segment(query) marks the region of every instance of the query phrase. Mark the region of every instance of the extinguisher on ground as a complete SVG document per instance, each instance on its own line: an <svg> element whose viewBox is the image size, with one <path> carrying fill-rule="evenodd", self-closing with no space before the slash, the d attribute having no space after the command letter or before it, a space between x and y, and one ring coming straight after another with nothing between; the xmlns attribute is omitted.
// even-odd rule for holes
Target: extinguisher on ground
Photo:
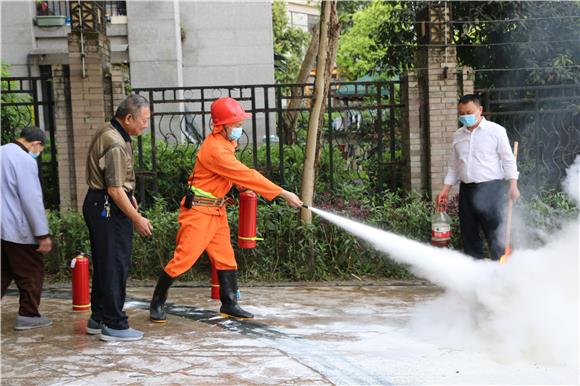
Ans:
<svg viewBox="0 0 580 386"><path fill-rule="evenodd" d="M214 299L220 299L220 288L217 271L212 261L211 266L211 298Z"/></svg>
<svg viewBox="0 0 580 386"><path fill-rule="evenodd" d="M90 282L89 263L88 255L80 253L71 260L72 275L72 305L73 311L85 311L90 310L90 301L89 286Z"/></svg>
<svg viewBox="0 0 580 386"><path fill-rule="evenodd" d="M432 225L432 229L431 244L438 247L448 247L450 242L451 234L451 219L446 211L447 207L445 204L439 204L436 208L431 220Z"/></svg>

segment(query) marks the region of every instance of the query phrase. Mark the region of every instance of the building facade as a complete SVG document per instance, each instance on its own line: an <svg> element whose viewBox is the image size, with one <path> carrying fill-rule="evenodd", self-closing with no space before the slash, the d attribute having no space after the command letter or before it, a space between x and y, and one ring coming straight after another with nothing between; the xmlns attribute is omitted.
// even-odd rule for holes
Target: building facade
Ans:
<svg viewBox="0 0 580 386"><path fill-rule="evenodd" d="M1 23L2 63L10 65L9 70L12 77L46 77L50 79L51 109L41 105L42 101L32 101L41 108L27 122L51 131L53 163L58 170L59 204L61 209L79 209L86 190L84 162L91 137L113 113L116 105L132 90L147 88L215 87L201 108L208 112L212 100L228 93L234 85L274 84L274 71L271 3L266 1L187 2L173 1L82 1L0 1ZM187 136L184 130L185 122L195 122L201 128L200 119L208 119L190 112L197 108L194 103L181 102L156 104L155 114L173 114L153 117L152 122L160 139L183 141ZM182 90L178 98L196 98ZM263 127L264 115L257 119L258 128ZM33 90L36 80L29 80L30 87L20 85ZM263 97L257 96L256 103L263 103ZM264 130L258 130L259 139Z"/></svg>
<svg viewBox="0 0 580 386"><path fill-rule="evenodd" d="M271 3L266 1L246 2L214 2L206 1L182 2L174 0L170 1L103 1L107 19L106 34L110 41L112 65L129 65L131 78L130 84L132 88L153 87L166 87L274 83ZM12 76L40 75L40 65L66 64L68 56L67 36L70 32L70 14L68 1L1 1L2 61L11 65Z"/></svg>

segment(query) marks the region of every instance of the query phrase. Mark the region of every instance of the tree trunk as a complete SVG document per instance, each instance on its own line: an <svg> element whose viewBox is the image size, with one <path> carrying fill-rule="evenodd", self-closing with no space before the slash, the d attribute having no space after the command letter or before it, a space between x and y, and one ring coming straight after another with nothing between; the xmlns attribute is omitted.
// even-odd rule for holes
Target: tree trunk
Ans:
<svg viewBox="0 0 580 386"><path fill-rule="evenodd" d="M304 203L309 206L312 205L313 200L316 172L316 161L319 157L317 153L321 150L318 145L320 134L320 123L324 113L326 97L330 83L330 78L336 52L336 42L338 38L338 32L339 28L336 13L337 0L321 1L320 41L318 49L314 97L312 104L310 113L306 147L303 174L301 196ZM303 223L311 224L311 212L302 208L301 216Z"/></svg>
<svg viewBox="0 0 580 386"><path fill-rule="evenodd" d="M283 116L284 133L285 133L284 143L290 145L294 144L296 140L296 124L298 116L298 111L292 111L300 107L303 101L303 87L294 87L291 91L292 99L291 99ZM305 55L298 75L295 83L300 84L306 83L307 81L314 63L319 44L320 36L320 25L316 25L312 32L312 37L309 46Z"/></svg>
<svg viewBox="0 0 580 386"><path fill-rule="evenodd" d="M330 83L332 79L332 71L334 68L338 45L338 40L340 32L340 26L335 6L331 11L328 35L329 34L328 51L324 74L326 87L324 88L323 103L323 107L319 117L318 126L319 128L317 138L317 146L315 164L315 168L318 169L320 158L322 142L322 136L324 121L324 114L326 111L328 96L329 92L331 92L330 87Z"/></svg>

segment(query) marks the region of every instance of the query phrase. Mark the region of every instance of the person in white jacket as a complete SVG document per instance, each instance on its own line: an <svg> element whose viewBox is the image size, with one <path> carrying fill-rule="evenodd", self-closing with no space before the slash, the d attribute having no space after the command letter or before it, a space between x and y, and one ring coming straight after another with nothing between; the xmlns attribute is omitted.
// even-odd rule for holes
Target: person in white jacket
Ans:
<svg viewBox="0 0 580 386"><path fill-rule="evenodd" d="M40 315L39 308L44 276L43 255L49 252L52 246L38 173L37 158L43 150L46 139L44 131L35 127L23 128L19 138L13 142L0 147L1 197L1 296L4 297L11 282L15 282L19 291L19 309L16 321L15 330L23 330L50 326L53 321Z"/></svg>

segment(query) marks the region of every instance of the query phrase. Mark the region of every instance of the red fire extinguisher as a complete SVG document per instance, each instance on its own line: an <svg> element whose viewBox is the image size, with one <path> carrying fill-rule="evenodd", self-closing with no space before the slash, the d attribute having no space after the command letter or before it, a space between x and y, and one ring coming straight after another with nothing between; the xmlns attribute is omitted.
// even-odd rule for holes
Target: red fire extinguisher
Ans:
<svg viewBox="0 0 580 386"><path fill-rule="evenodd" d="M73 311L85 311L90 310L90 305L89 284L90 280L89 267L89 260L87 254L80 253L71 260L72 276L72 305Z"/></svg>
<svg viewBox="0 0 580 386"><path fill-rule="evenodd" d="M439 247L448 247L450 242L451 234L451 220L449 216L446 212L446 205L438 205L432 217L432 230L431 245Z"/></svg>
<svg viewBox="0 0 580 386"><path fill-rule="evenodd" d="M239 202L238 235L238 246L241 248L256 248L256 240L262 240L262 238L257 237L257 205L258 199L256 193L248 190L240 193ZM216 268L213 263L211 266L211 299L220 299L220 287ZM237 289L236 294L239 300L240 297L240 293Z"/></svg>
<svg viewBox="0 0 580 386"><path fill-rule="evenodd" d="M252 191L240 192L239 203L238 236L238 246L241 248L255 248L257 239L258 241L263 239L256 237L257 204L258 200L257 195Z"/></svg>
<svg viewBox="0 0 580 386"><path fill-rule="evenodd" d="M214 264L212 262L211 264L211 298L214 299L220 299L220 288L217 271Z"/></svg>

